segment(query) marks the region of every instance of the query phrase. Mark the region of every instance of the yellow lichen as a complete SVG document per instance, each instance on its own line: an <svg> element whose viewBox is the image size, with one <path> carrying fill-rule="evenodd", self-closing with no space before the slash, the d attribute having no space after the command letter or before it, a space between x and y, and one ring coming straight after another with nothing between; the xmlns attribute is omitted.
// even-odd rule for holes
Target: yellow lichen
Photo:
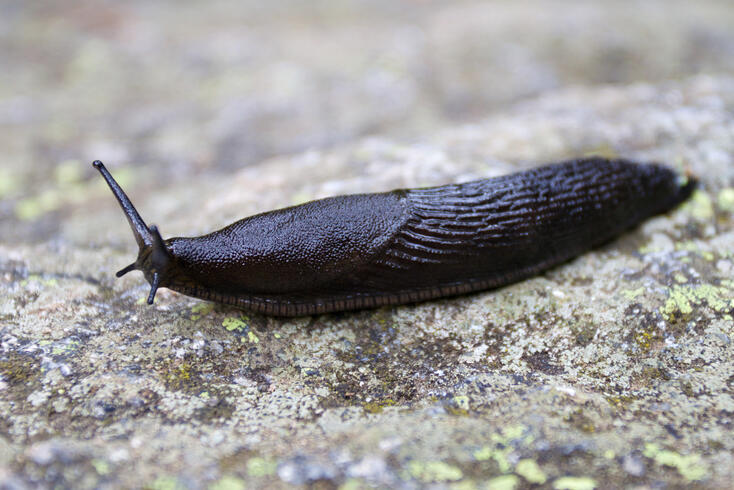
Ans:
<svg viewBox="0 0 734 490"><path fill-rule="evenodd" d="M553 482L553 488L556 490L592 490L597 487L596 481L588 477L577 477L569 476L559 478Z"/></svg>
<svg viewBox="0 0 734 490"><path fill-rule="evenodd" d="M176 490L184 488L179 482L177 478L173 476L161 476L156 479L152 484L148 486L151 490Z"/></svg>
<svg viewBox="0 0 734 490"><path fill-rule="evenodd" d="M473 454L474 458L478 461L486 461L492 457L492 449L488 446L484 446L477 450Z"/></svg>
<svg viewBox="0 0 734 490"><path fill-rule="evenodd" d="M249 476L256 477L261 477L273 475L275 472L277 467L277 463L261 457L252 457L247 462L247 472Z"/></svg>
<svg viewBox="0 0 734 490"><path fill-rule="evenodd" d="M209 486L209 490L244 490L246 487L245 482L241 479L234 476L224 476Z"/></svg>
<svg viewBox="0 0 734 490"><path fill-rule="evenodd" d="M458 395L453 397L453 401L455 405L461 409L466 410L470 409L469 408L469 397L464 395L458 396Z"/></svg>
<svg viewBox="0 0 734 490"><path fill-rule="evenodd" d="M30 284L39 284L46 287L57 287L58 283L57 279L53 278L45 278L39 275L35 274L30 274L27 278L22 280L20 283L21 287L26 287Z"/></svg>
<svg viewBox="0 0 734 490"><path fill-rule="evenodd" d="M718 207L724 211L731 213L734 213L734 188L725 188L720 191L717 197L717 203Z"/></svg>
<svg viewBox="0 0 734 490"><path fill-rule="evenodd" d="M424 462L415 460L409 462L407 468L411 477L425 483L436 482L457 481L464 477L461 469L457 467L441 461L430 461Z"/></svg>
<svg viewBox="0 0 734 490"><path fill-rule="evenodd" d="M198 303L191 308L191 320L198 320L208 314L214 310L214 303Z"/></svg>
<svg viewBox="0 0 734 490"><path fill-rule="evenodd" d="M449 403L446 404L446 409L450 414L455 415L459 415L463 416L468 415L469 411L470 401L468 396L462 395L457 395L452 398Z"/></svg>
<svg viewBox="0 0 734 490"><path fill-rule="evenodd" d="M476 490L478 487L476 482L472 480L468 479L464 479L464 480L450 484L449 487L452 490Z"/></svg>
<svg viewBox="0 0 734 490"><path fill-rule="evenodd" d="M501 473L508 473L512 467L508 459L508 454L513 450L509 446L501 449L487 446L484 446L473 453L474 458L479 461L485 461L491 459L495 461Z"/></svg>
<svg viewBox="0 0 734 490"><path fill-rule="evenodd" d="M729 288L724 285L720 286L716 286L709 284L703 284L695 286L688 285L676 286L670 289L668 299L660 309L661 313L666 320L671 321L685 317L691 314L694 306L705 303L716 312L721 313L734 309L734 292Z"/></svg>
<svg viewBox="0 0 734 490"><path fill-rule="evenodd" d="M636 344L641 351L645 352L649 352L652 347L654 336L651 332L642 330L644 331L637 332L634 336L634 339Z"/></svg>
<svg viewBox="0 0 734 490"><path fill-rule="evenodd" d="M487 489L492 490L513 490L519 483L519 479L517 476L509 474L500 476L490 479L487 483Z"/></svg>
<svg viewBox="0 0 734 490"><path fill-rule="evenodd" d="M107 475L110 471L110 466L108 462L104 460L95 458L90 461L91 464L97 473L102 476Z"/></svg>
<svg viewBox="0 0 734 490"><path fill-rule="evenodd" d="M531 459L523 459L518 462L514 471L530 483L539 484L543 484L547 481L547 477L540 467L537 462Z"/></svg>
<svg viewBox="0 0 734 490"><path fill-rule="evenodd" d="M196 386L196 379L194 376L192 365L186 362L177 365L174 361L168 361L163 364L162 375L164 381L169 388L179 390L188 388L192 388Z"/></svg>
<svg viewBox="0 0 734 490"><path fill-rule="evenodd" d="M712 219L714 215L714 210L713 203L710 196L704 192L699 190L694 192L691 198L687 203L686 206L693 217L700 221L707 221Z"/></svg>
<svg viewBox="0 0 734 490"><path fill-rule="evenodd" d="M630 301L635 299L638 296L644 293L646 287L642 286L638 288L633 290L624 290L623 289L622 294L625 298L626 299Z"/></svg>
<svg viewBox="0 0 734 490"><path fill-rule="evenodd" d="M242 332L248 327L248 323L249 319L244 316L238 317L227 317L222 321L222 325L224 326L226 330L231 331Z"/></svg>
<svg viewBox="0 0 734 490"><path fill-rule="evenodd" d="M700 456L696 455L682 455L676 452L660 448L656 443L646 443L643 455L654 460L658 464L674 468L678 471L680 475L688 481L694 481L703 479L707 472L706 467L701 462Z"/></svg>
<svg viewBox="0 0 734 490"><path fill-rule="evenodd" d="M507 473L512 469L512 465L509 460L508 455L513 451L512 442L518 443L527 444L532 442L534 438L531 434L525 434L526 428L521 425L512 425L505 428L500 433L494 433L489 437L494 444L493 446L484 446L474 452L474 458L479 461L493 459L502 473Z"/></svg>
<svg viewBox="0 0 734 490"><path fill-rule="evenodd" d="M78 349L81 344L80 340L70 340L62 345L57 345L53 347L51 351L52 355L65 355L73 352Z"/></svg>

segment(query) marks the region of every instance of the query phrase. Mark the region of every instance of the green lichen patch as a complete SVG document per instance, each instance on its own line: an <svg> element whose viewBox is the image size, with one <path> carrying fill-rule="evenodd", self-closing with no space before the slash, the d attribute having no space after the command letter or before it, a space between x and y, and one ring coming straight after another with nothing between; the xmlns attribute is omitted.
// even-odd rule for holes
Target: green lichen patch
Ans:
<svg viewBox="0 0 734 490"><path fill-rule="evenodd" d="M240 333L246 332L249 328L249 319L246 315L242 315L238 317L226 317L222 322L222 326L228 331Z"/></svg>
<svg viewBox="0 0 734 490"><path fill-rule="evenodd" d="M714 313L727 319L731 319L734 314L734 289L728 280L718 286L711 284L673 286L669 291L668 298L660 308L660 312L667 321L684 321L692 315L695 307L706 305L712 309Z"/></svg>
<svg viewBox="0 0 734 490"><path fill-rule="evenodd" d="M58 286L58 280L53 277L45 277L41 275L35 274L29 274L26 278L20 281L20 286L25 288L30 285L34 285L47 288L52 288Z"/></svg>
<svg viewBox="0 0 734 490"><path fill-rule="evenodd" d="M190 318L192 321L196 321L207 316L214 311L215 307L215 303L206 302L198 303L191 307L190 312Z"/></svg>
<svg viewBox="0 0 734 490"><path fill-rule="evenodd" d="M99 475L104 476L111 472L111 466L109 462L103 459L99 459L95 458L90 461L90 463L94 468Z"/></svg>
<svg viewBox="0 0 734 490"><path fill-rule="evenodd" d="M463 395L456 395L451 397L446 398L444 402L444 406L448 413L455 415L465 416L469 415L469 413L471 406L471 401L469 396Z"/></svg>
<svg viewBox="0 0 734 490"><path fill-rule="evenodd" d="M267 320L259 315L251 316L242 314L238 316L227 316L221 322L221 324L227 332L231 332L240 344L259 344L263 338L272 339L276 339L280 338L279 332L272 332L267 327Z"/></svg>
<svg viewBox="0 0 734 490"><path fill-rule="evenodd" d="M513 453L527 446L533 442L534 436L528 432L526 427L519 425L513 425L491 435L490 439L492 443L481 447L473 452L473 458L477 461L493 461L499 473L508 473L515 467L510 456Z"/></svg>
<svg viewBox="0 0 734 490"><path fill-rule="evenodd" d="M247 460L246 469L248 476L259 478L274 475L277 468L277 462L263 457L252 457Z"/></svg>
<svg viewBox="0 0 734 490"><path fill-rule="evenodd" d="M522 459L515 465L515 473L523 477L529 483L542 485L547 481L547 477L545 473L538 464L537 462L531 459Z"/></svg>
<svg viewBox="0 0 734 490"><path fill-rule="evenodd" d="M490 490L511 490L515 489L520 482L520 479L515 475L503 475L495 477L491 479L486 482L486 488Z"/></svg>
<svg viewBox="0 0 734 490"><path fill-rule="evenodd" d="M700 190L696 190L691 197L683 206L696 220L707 222L711 220L714 216L714 209L713 202L709 194Z"/></svg>
<svg viewBox="0 0 734 490"><path fill-rule="evenodd" d="M235 476L229 475L222 477L213 483L207 488L210 490L245 490L246 484L244 480Z"/></svg>
<svg viewBox="0 0 734 490"><path fill-rule="evenodd" d="M51 355L57 358L63 358L68 357L78 351L82 345L81 339L74 337L69 337L56 342L49 346Z"/></svg>
<svg viewBox="0 0 734 490"><path fill-rule="evenodd" d="M734 214L734 188L724 188L718 192L716 203L719 209L725 212Z"/></svg>
<svg viewBox="0 0 734 490"><path fill-rule="evenodd" d="M622 293L623 297L629 301L633 300L644 293L645 292L645 288L646 287L642 286L641 287L631 290L623 290Z"/></svg>
<svg viewBox="0 0 734 490"><path fill-rule="evenodd" d="M702 462L700 456L695 454L683 455L674 451L663 449L656 443L647 443L643 452L644 456L653 460L660 465L675 468L684 479L689 482L704 479L708 472L707 468Z"/></svg>
<svg viewBox="0 0 734 490"><path fill-rule="evenodd" d="M442 461L418 461L414 460L407 463L407 471L410 477L424 483L457 481L463 479L463 472L458 466L452 465Z"/></svg>
<svg viewBox="0 0 734 490"><path fill-rule="evenodd" d="M596 481L589 477L565 476L567 477L562 477L555 480L552 485L555 490L594 490L598 485Z"/></svg>
<svg viewBox="0 0 734 490"><path fill-rule="evenodd" d="M186 487L182 483L177 477L170 475L163 475L158 477L153 481L149 484L145 486L146 489L151 490L182 490Z"/></svg>
<svg viewBox="0 0 734 490"><path fill-rule="evenodd" d="M263 482L268 481L277 474L278 461L271 458L258 455L255 453L243 449L235 452L219 461L219 468L224 473L230 475L229 478L243 479L249 482L260 482L257 486L264 486Z"/></svg>

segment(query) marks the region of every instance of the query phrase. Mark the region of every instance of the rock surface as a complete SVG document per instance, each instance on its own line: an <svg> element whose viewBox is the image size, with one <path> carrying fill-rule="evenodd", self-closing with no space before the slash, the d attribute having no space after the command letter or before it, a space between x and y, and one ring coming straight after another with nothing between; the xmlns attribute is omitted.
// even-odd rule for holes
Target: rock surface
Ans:
<svg viewBox="0 0 734 490"><path fill-rule="evenodd" d="M325 5L313 19L298 11L248 11L259 20L240 32L232 28L245 12L229 17L228 2L217 2L203 20L185 7L171 12L173 25L159 31L152 25L167 12L154 7L83 7L100 17L83 28L90 39L70 39L59 47L64 64L18 69L42 98L4 98L0 195L0 480L10 488L61 487L237 488L317 484L347 488L440 486L508 488L545 484L560 489L678 486L727 487L734 476L734 159L734 81L725 60L700 63L723 74L680 77L673 53L651 54L657 44L641 48L641 58L655 61L615 86L590 86L606 79L592 55L573 61L597 74L585 86L563 89L534 75L536 86L501 95L502 110L471 73L477 59L435 55L444 64L425 76L420 55L437 48L477 54L464 34L482 32L493 15L484 6L415 7L417 28L384 4L331 11ZM677 210L651 220L604 247L535 278L499 290L416 305L284 320L263 317L160 290L154 308L144 304L148 287L138 273L115 279L114 272L134 258L135 244L114 200L86 160L105 158L148 222L159 224L165 236L201 234L249 214L329 195L438 184L497 175L547 162L591 153L659 161L699 176L702 188ZM271 63L306 40L324 48L338 31L370 26L399 37L405 52L384 52L387 75L367 69L369 54L357 49L353 59L338 45L299 64ZM59 39L91 13L3 9L28 30L16 49L44 58L49 40ZM709 23L706 41L727 50L733 40L717 28L730 20L717 2L703 2L699 14ZM640 27L610 5L608 20L623 49ZM140 66L130 61L151 63L135 105L116 93ZM198 80L183 82L180 94L164 85L176 64L201 65ZM539 31L531 3L499 9L497 15ZM692 29L674 2L666 34L682 45ZM319 97L332 102L345 121L314 128ZM229 88L209 89L228 104L220 107L197 86L208 78ZM596 19L598 12L573 3L570 23ZM549 13L555 21L537 35L549 39L563 32L560 13ZM143 57L145 35L156 49L167 46L186 61L155 51ZM602 52L569 43L558 46L561 53ZM89 94L95 80L109 75L111 87ZM223 67L254 65L252 79ZM269 126L262 107L284 111ZM202 23L213 18L220 20L220 38ZM252 125L253 135L216 144ZM534 52L521 43L512 59L524 67L521 54ZM378 86L374 101L355 89ZM656 83L631 83L658 70ZM111 46L130 56L113 64ZM263 45L275 30L284 45ZM353 69L360 83L340 82ZM156 168L133 165L144 160L162 162ZM49 81L64 66L59 88ZM385 103L381 92L408 105ZM476 93L476 108L460 101ZM53 110L72 109L63 122ZM405 121L407 134L391 124ZM648 10L661 3L640 2Z"/></svg>

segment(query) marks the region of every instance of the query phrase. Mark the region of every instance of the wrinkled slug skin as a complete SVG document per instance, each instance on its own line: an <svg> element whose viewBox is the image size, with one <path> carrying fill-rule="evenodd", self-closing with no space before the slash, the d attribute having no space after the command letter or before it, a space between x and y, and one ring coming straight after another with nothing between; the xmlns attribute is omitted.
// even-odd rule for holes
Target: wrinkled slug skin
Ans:
<svg viewBox="0 0 734 490"><path fill-rule="evenodd" d="M172 238L164 241L173 264L159 285L196 297L237 306L269 315L290 316L367 308L426 300L493 288L523 279L578 255L609 240L651 216L669 210L690 195L695 184L663 166L593 158L559 163L497 178L429 188L327 198L246 218L211 234L194 238Z"/></svg>

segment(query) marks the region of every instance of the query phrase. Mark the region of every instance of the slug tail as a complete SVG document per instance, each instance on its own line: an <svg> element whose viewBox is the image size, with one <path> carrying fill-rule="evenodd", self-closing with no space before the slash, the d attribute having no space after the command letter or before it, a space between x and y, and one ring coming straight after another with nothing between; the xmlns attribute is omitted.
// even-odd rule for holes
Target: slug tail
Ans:
<svg viewBox="0 0 734 490"><path fill-rule="evenodd" d="M651 186L648 191L653 203L654 214L665 213L669 211L688 199L698 186L699 182L697 178L689 173L681 174L670 168L655 164L649 164L647 167L647 181Z"/></svg>
<svg viewBox="0 0 734 490"><path fill-rule="evenodd" d="M148 228L143 220L126 194L112 176L101 161L95 160L92 165L98 170L105 180L118 201L127 218L138 245L141 250L153 243L153 238ZM128 270L129 266L122 270L128 272L133 269Z"/></svg>
<svg viewBox="0 0 734 490"><path fill-rule="evenodd" d="M682 202L689 198L694 191L698 188L699 182L697 178L691 174L687 173L679 178L679 183L678 198L678 202Z"/></svg>

